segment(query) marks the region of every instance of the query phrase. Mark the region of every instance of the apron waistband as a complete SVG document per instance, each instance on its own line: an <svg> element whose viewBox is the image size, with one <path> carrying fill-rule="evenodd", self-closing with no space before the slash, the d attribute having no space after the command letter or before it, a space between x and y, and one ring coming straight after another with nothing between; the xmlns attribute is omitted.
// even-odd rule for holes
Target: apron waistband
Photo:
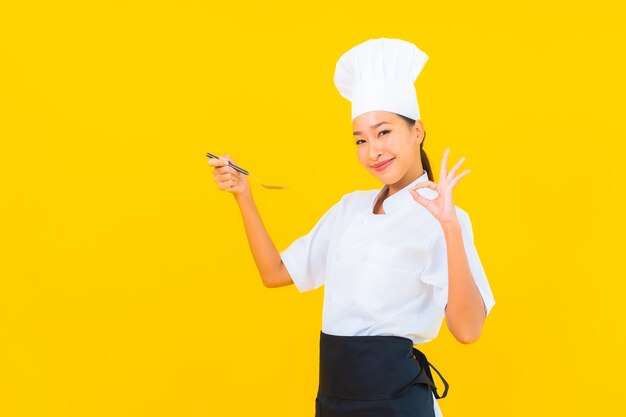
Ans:
<svg viewBox="0 0 626 417"><path fill-rule="evenodd" d="M414 384L427 384L437 399L446 397L449 385L437 369L429 363L426 357L421 351L414 347L411 339L398 336L353 336L331 335L320 331L320 372L319 391L330 396L347 399L389 399L399 397L411 389ZM429 367L432 367L442 380L445 387L443 394L439 395Z"/></svg>

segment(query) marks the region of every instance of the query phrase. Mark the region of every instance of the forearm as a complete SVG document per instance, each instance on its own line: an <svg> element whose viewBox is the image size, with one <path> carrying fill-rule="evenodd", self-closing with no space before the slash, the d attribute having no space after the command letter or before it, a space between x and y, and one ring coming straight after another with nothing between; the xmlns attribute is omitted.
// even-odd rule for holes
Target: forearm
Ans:
<svg viewBox="0 0 626 417"><path fill-rule="evenodd" d="M472 343L479 338L485 318L485 306L479 290L471 273L463 242L461 224L456 221L442 225L446 241L448 265L448 302L445 313L447 326L460 343Z"/></svg>
<svg viewBox="0 0 626 417"><path fill-rule="evenodd" d="M249 245L251 251L256 265L265 286L270 287L274 286L273 278L279 276L282 265L282 261L279 253L269 235L263 223L259 212L253 199L251 194L235 197L240 210Z"/></svg>

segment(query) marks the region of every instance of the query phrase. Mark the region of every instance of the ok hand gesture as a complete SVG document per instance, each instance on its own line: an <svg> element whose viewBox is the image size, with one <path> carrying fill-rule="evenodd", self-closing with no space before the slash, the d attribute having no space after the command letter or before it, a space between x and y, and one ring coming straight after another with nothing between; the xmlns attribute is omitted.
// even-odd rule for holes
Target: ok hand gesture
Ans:
<svg viewBox="0 0 626 417"><path fill-rule="evenodd" d="M462 156L448 174L447 171L447 160L450 148L446 148L443 155L440 173L440 181L438 184L432 181L427 181L421 182L413 186L409 191L415 200L426 208L441 224L458 222L455 207L452 196L452 192L459 180L471 171L468 169L455 176L457 170L466 158ZM420 188L429 188L435 190L438 195L435 199L430 200L419 194L416 190Z"/></svg>

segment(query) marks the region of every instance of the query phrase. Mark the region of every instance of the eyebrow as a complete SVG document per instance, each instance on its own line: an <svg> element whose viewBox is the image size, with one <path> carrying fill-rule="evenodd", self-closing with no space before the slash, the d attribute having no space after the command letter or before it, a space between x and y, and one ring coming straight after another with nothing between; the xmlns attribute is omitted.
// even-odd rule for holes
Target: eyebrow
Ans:
<svg viewBox="0 0 626 417"><path fill-rule="evenodd" d="M391 124L391 123L384 121L383 121L376 124L370 126L370 129L374 129L378 127L383 124ZM352 133L354 136L359 135L363 134L362 133L358 131L356 131Z"/></svg>

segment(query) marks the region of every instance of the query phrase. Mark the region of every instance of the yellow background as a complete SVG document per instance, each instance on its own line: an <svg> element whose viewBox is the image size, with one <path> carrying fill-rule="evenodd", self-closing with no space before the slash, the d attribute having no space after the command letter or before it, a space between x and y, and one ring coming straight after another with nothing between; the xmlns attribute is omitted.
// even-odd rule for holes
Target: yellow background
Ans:
<svg viewBox="0 0 626 417"><path fill-rule="evenodd" d="M472 170L455 189L455 203L471 215L477 246L497 303L477 344L459 345L443 324L439 338L420 347L451 384L449 396L439 401L444 416L617 415L623 412L625 255L624 188L624 8L617 1L431 2L420 1L299 3L291 2L175 2L6 1L0 4L0 125L2 177L0 291L0 416L313 416L318 373L318 349L323 289L301 294L292 286L269 290L261 285L234 198L216 187L205 153L226 154L265 182L291 185L290 191L266 190L253 183L255 201L279 251L306 232L345 192L382 186L358 164L350 129L350 105L333 87L333 68L341 53L371 37L401 38L416 44L431 57L415 84L427 137L425 145L437 178L444 148L451 147L450 161L466 156L464 167Z"/></svg>

